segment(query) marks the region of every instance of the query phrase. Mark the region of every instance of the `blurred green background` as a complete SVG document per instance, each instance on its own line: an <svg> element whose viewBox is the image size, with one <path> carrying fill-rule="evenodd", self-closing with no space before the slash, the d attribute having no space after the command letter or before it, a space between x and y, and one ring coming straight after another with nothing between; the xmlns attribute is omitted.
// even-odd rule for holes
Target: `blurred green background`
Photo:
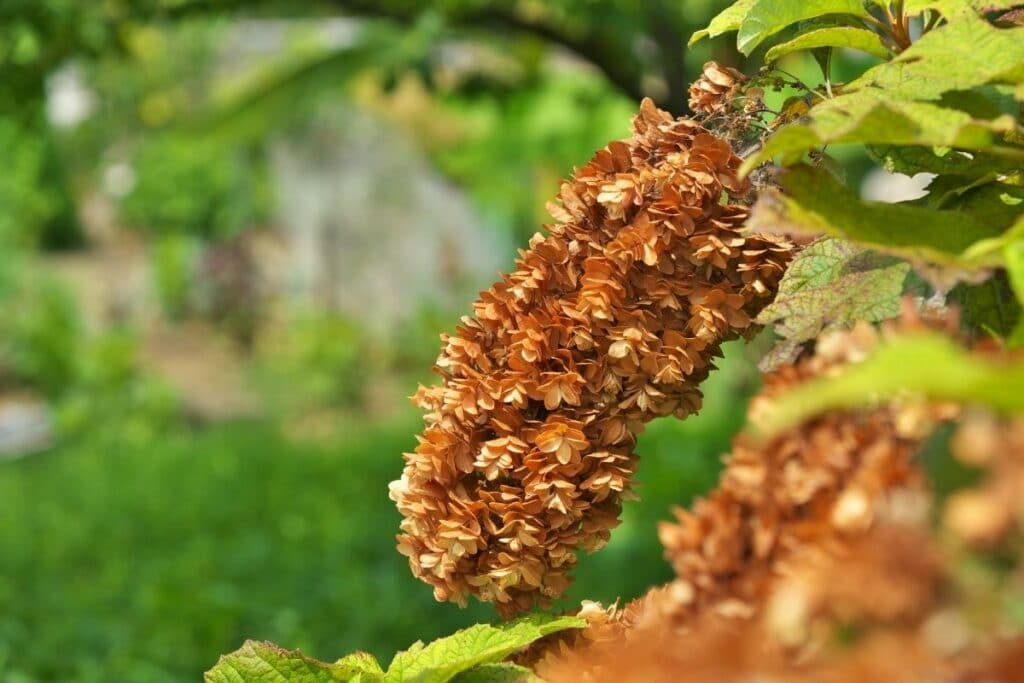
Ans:
<svg viewBox="0 0 1024 683"><path fill-rule="evenodd" d="M709 57L744 66L725 40L684 51L685 39L726 3L708 0L337 1L3 0L0 4L0 542L0 681L190 681L246 638L268 639L327 660L363 648L386 661L395 650L493 616L490 607L436 604L393 547L398 517L386 494L421 423L406 398L429 374L439 339L541 224L559 181L610 139L625 137L638 99L646 94L676 113L685 113L685 88ZM582 561L568 606L582 599L628 599L669 576L656 537L656 521L710 486L756 381L750 350L731 344L699 418L653 423L641 442L640 494L606 551ZM795 61L790 68L813 80L814 65Z"/></svg>

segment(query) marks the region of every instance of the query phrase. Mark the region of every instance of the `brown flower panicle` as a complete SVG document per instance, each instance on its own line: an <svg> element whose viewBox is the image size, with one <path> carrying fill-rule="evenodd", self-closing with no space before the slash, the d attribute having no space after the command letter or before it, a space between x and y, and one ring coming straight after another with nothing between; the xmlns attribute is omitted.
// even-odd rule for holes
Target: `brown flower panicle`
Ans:
<svg viewBox="0 0 1024 683"><path fill-rule="evenodd" d="M532 238L511 272L482 294L453 336L447 336L436 366L444 384L420 388L413 400L425 411L426 427L390 494L404 517L398 542L415 575L433 585L436 599L464 603L469 595L496 603L506 615L563 593L579 549L591 552L603 547L616 523L636 466L635 441L647 420L666 415L685 417L701 407L699 385L712 368L722 343L751 329L753 316L771 299L792 250L782 238L744 233L747 208L728 199L747 195L750 187L736 175L740 161L727 143L689 119L674 119L645 99L635 120L633 138L609 144L560 188L560 205L548 205L556 223Z"/></svg>
<svg viewBox="0 0 1024 683"><path fill-rule="evenodd" d="M1019 557L1019 539L1013 533L1024 512L1024 420L906 396L885 406L823 414L766 442L739 435L717 490L659 530L677 578L619 609L588 602L578 614L589 622L583 631L557 634L519 657L548 681L728 681L732 680L865 682L877 680L1011 683L1024 671L1024 638L995 607L1024 595L1024 564L1019 561L1010 578L980 580L978 550L1003 558ZM750 405L753 423L781 391L807 379L834 374L865 357L885 333L910 331L925 323L911 316L877 330L865 324L820 338L815 355L766 377L766 388ZM986 473L977 487L956 493L946 503L939 535L934 534L933 501L914 456L939 424L960 420L950 448L957 459ZM963 541L962 548L941 541L950 537Z"/></svg>

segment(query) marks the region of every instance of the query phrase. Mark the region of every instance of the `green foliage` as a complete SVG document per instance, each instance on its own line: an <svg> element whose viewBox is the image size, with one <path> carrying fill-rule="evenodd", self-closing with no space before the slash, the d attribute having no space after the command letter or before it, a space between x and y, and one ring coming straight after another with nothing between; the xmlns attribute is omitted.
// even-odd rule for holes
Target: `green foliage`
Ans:
<svg viewBox="0 0 1024 683"><path fill-rule="evenodd" d="M65 198L61 195L60 190L48 182L48 143L44 136L33 126L22 123L12 118L0 116L0 147L4 152L4 170L0 177L0 248L8 249L18 246L37 246L44 240L49 223L60 216Z"/></svg>
<svg viewBox="0 0 1024 683"><path fill-rule="evenodd" d="M873 89L864 89L829 99L813 107L806 121L783 127L769 139L761 151L744 162L744 170L748 171L778 155L788 165L803 159L804 153L816 147L835 144L890 145L910 146L949 147L967 151L981 151L1024 160L1024 151L1002 144L1000 135L1014 130L1015 124L1012 118L1004 116L989 120L976 118L967 112L927 102L910 101L889 97L883 92Z"/></svg>
<svg viewBox="0 0 1024 683"><path fill-rule="evenodd" d="M152 249L152 263L154 283L157 296L165 315L172 320L181 320L189 310L192 296L192 285L198 253L198 246L188 234L168 234L159 239Z"/></svg>
<svg viewBox="0 0 1024 683"><path fill-rule="evenodd" d="M1000 200L999 195L1007 191L1016 192L1017 188L991 184L977 190L969 198L973 211L967 211L964 201L943 210L908 204L892 204L862 200L823 170L801 164L786 170L780 176L781 192L770 190L763 194L751 218L750 225L760 230L829 235L902 257L919 264L931 264L959 270L969 270L1000 263L998 253L994 253L993 239L1000 243L1017 232L1009 229L1019 209Z"/></svg>
<svg viewBox="0 0 1024 683"><path fill-rule="evenodd" d="M158 439L138 441L112 406L105 434L90 430L51 453L0 466L0 537L5 539L0 568L0 680L102 682L116 680L150 683L199 680L202 672L246 638L274 640L319 656L364 647L379 655L390 654L417 638L433 638L491 617L486 609L453 610L437 604L409 574L406 562L386 537L399 518L386 494L399 453L410 448L417 421L411 418L376 426L350 420L336 439L299 445L287 441L272 424L247 422L196 430L161 428ZM108 395L91 393L83 397L102 403Z"/></svg>
<svg viewBox="0 0 1024 683"><path fill-rule="evenodd" d="M80 323L75 305L68 292L57 281L33 273L34 266L31 261L20 259L15 255L0 263L0 387L35 389L50 396L58 396L69 388L76 379L80 333Z"/></svg>
<svg viewBox="0 0 1024 683"><path fill-rule="evenodd" d="M885 59L891 54L882 41L877 33L868 29L850 26L836 26L809 31L801 34L791 40L772 47L765 55L765 62L773 62L786 55L795 52L818 48L829 47L852 48Z"/></svg>
<svg viewBox="0 0 1024 683"><path fill-rule="evenodd" d="M798 255L785 274L774 302L762 310L757 320L761 325L774 325L775 332L785 339L762 362L762 369L773 369L780 364L793 361L803 343L812 340L826 330L846 327L859 320L875 322L896 316L900 310L900 298L909 268L908 264L862 250L847 242L824 237L806 248Z"/></svg>
<svg viewBox="0 0 1024 683"><path fill-rule="evenodd" d="M1016 413L1024 412L1024 395L1018 390L1024 384L1024 362L1009 363L984 359L971 354L946 336L931 332L905 334L882 342L867 360L845 369L840 374L806 382L779 397L759 417L756 427L760 434L767 438L820 413L869 405L907 394L924 398L985 406L1001 411Z"/></svg>
<svg viewBox="0 0 1024 683"><path fill-rule="evenodd" d="M455 634L424 645L418 642L405 651L397 653L383 679L384 683L446 683L458 675L479 665L496 663L536 640L550 634L570 628L581 628L586 625L584 620L574 617L554 617L547 615L537 614L496 625L477 624Z"/></svg>
<svg viewBox="0 0 1024 683"><path fill-rule="evenodd" d="M278 407L289 413L327 408L352 407L358 403L375 368L379 369L380 357L359 323L338 313L309 311L294 316L279 328L261 347L259 375L269 392L279 397Z"/></svg>
<svg viewBox="0 0 1024 683"><path fill-rule="evenodd" d="M586 624L582 619L571 617L560 618L537 614L496 625L478 624L425 645L421 641L396 655L385 673L373 657L365 653L350 655L333 664L313 660L297 652L289 652L268 643L247 642L240 650L225 656L206 675L207 683L258 683L273 681L296 683L326 683L332 681L352 681L360 683L446 683L453 681L484 683L489 681L495 683L521 681L529 679L529 671L511 664L499 665L500 661L541 637L570 628L581 628Z"/></svg>
<svg viewBox="0 0 1024 683"><path fill-rule="evenodd" d="M146 140L136 152L133 163L135 185L121 203L122 218L133 227L159 235L178 234L207 239L226 238L259 221L266 211L266 194L260 185L263 181L254 171L243 150L221 144L215 139L190 137L168 134Z"/></svg>
<svg viewBox="0 0 1024 683"><path fill-rule="evenodd" d="M738 27L737 46L742 53L748 55L767 38L795 23L827 15L839 15L864 16L867 12L862 0L759 0L753 4Z"/></svg>
<svg viewBox="0 0 1024 683"><path fill-rule="evenodd" d="M843 83L832 83L828 67L823 65L825 83L819 88L789 83L804 90L769 123L763 144L744 161L744 174L776 158L785 167L761 193L748 225L755 229L829 237L815 243L796 258L775 302L763 311L759 321L774 326L784 340L764 362L769 366L794 358L800 348L823 330L897 315L899 294L906 293L910 265L936 289L936 295L959 305L968 332L992 334L1013 345L1024 342L1020 303L1004 293L1006 278L993 272L1008 267L1011 285L1021 277L1014 272L1021 238L1024 191L1020 169L1024 158L1024 28L993 25L985 13L1010 7L1011 3L952 0L929 2L804 3L793 0L758 0L733 4L701 37L736 31L738 48L746 52L783 28L796 25L787 40L770 48L765 58L770 62L796 51L856 47L886 60ZM801 163L810 156L817 167L826 147L857 144L886 169L911 175L922 172L937 174L923 199L893 204L865 201L826 170ZM754 81L775 88L787 80L769 69ZM901 259L880 262L864 249Z"/></svg>
<svg viewBox="0 0 1024 683"><path fill-rule="evenodd" d="M138 354L138 339L130 330L114 329L86 339L80 339L75 348L75 376L55 404L58 430L63 438L70 441L85 437L93 439L98 443L112 441L138 448L146 448L181 420L180 399L168 385L140 369Z"/></svg>

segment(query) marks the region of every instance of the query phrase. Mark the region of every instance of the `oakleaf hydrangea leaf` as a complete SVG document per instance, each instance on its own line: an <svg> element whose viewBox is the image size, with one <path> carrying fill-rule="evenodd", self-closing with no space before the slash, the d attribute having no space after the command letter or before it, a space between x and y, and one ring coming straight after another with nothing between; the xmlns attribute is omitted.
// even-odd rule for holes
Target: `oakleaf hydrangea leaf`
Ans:
<svg viewBox="0 0 1024 683"><path fill-rule="evenodd" d="M848 26L836 26L808 31L801 34L791 40L773 47L765 54L765 62L772 62L787 54L798 51L824 47L842 47L856 49L885 59L890 56L877 33L867 29Z"/></svg>
<svg viewBox="0 0 1024 683"><path fill-rule="evenodd" d="M793 361L803 343L816 337L824 330L849 326L858 321L878 321L896 316L900 310L900 298L905 280L910 268L909 264L868 252L842 240L824 238L808 246L794 259L782 281L775 301L761 312L757 320L762 325L772 325L783 340L762 362L762 369L767 371L783 363Z"/></svg>
<svg viewBox="0 0 1024 683"><path fill-rule="evenodd" d="M541 679L536 676L527 668L507 662L502 663L479 665L452 678L452 683L541 683Z"/></svg>
<svg viewBox="0 0 1024 683"><path fill-rule="evenodd" d="M310 658L297 651L289 651L267 642L246 641L241 648L232 653L222 656L215 666L204 675L205 683L333 683L341 681L352 681L354 676L333 665Z"/></svg>
<svg viewBox="0 0 1024 683"><path fill-rule="evenodd" d="M923 172L958 176L977 177L992 174L998 175L1019 172L1021 165L1021 161L977 153L971 155L947 148L939 148L916 146L873 145L868 147L871 156L884 168L890 172L911 175Z"/></svg>
<svg viewBox="0 0 1024 683"><path fill-rule="evenodd" d="M570 628L582 628L586 622L576 617L552 617L548 615L536 614L498 625L478 624L426 645L418 644L408 650L397 654L391 664L384 679L388 683L446 683L457 675L478 665L499 662L521 648L546 635Z"/></svg>
<svg viewBox="0 0 1024 683"><path fill-rule="evenodd" d="M846 86L847 91L868 88L883 88L894 98L918 100L936 100L945 92L966 90L990 83L1016 84L1024 81L1024 28L998 29L974 13L970 12L925 34L895 59L874 67Z"/></svg>
<svg viewBox="0 0 1024 683"><path fill-rule="evenodd" d="M771 137L760 151L745 162L741 172L746 173L780 153L784 164L796 163L806 151L828 144L856 143L874 145L918 145L986 151L1024 160L1024 149L1002 145L996 134L1014 130L1016 124L1012 116L1007 115L988 120L974 118L965 112L931 103L899 100L876 88L868 88L835 97L813 107L806 120L782 127Z"/></svg>
<svg viewBox="0 0 1024 683"><path fill-rule="evenodd" d="M989 240L1002 238L1021 211L1000 201L996 195L1005 189L995 185L981 188L959 200L946 211L915 205L864 201L825 172L802 164L784 171L778 176L784 192L764 191L755 206L747 224L754 230L825 235L846 240L914 262L948 269L950 284L960 278L963 272L1001 265L1001 257L982 246Z"/></svg>
<svg viewBox="0 0 1024 683"><path fill-rule="evenodd" d="M827 15L844 15L863 16L867 14L862 0L758 0L749 11L739 27L737 39L737 47L743 54L748 55L762 42L768 37L795 23Z"/></svg>
<svg viewBox="0 0 1024 683"><path fill-rule="evenodd" d="M691 46L705 37L716 37L725 33L737 31L751 9L758 0L738 0L714 17L706 28L693 33L687 45Z"/></svg>
<svg viewBox="0 0 1024 683"><path fill-rule="evenodd" d="M344 676L348 676L354 683L370 683L383 680L384 672L375 657L366 652L356 652L342 658L335 663L334 668Z"/></svg>

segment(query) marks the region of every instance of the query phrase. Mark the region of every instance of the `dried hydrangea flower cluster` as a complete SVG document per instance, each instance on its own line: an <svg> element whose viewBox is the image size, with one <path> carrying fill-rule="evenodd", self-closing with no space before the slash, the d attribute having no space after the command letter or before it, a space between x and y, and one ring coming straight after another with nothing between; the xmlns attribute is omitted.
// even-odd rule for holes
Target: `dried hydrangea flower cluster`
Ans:
<svg viewBox="0 0 1024 683"><path fill-rule="evenodd" d="M961 420L950 447L955 458L987 473L978 486L953 495L945 503L944 528L970 551L992 552L1003 560L1020 554L1012 532L1024 514L1024 418L1007 418L950 404L930 403L906 398L883 407L822 415L764 444L741 434L727 463L719 489L660 532L678 577L622 608L586 603L580 613L590 623L586 630L555 636L523 658L549 681L711 681L753 678L768 681L814 681L826 674L836 682L872 680L1015 681L1024 667L1024 638L1013 639L1000 614L984 608L1024 594L1024 557L1010 577L986 582L973 573L964 581L954 567L965 559L930 529L932 500L912 456L940 423ZM875 328L865 325L820 338L816 355L766 378L768 387L751 405L752 421L780 393L795 382L835 372L865 356L880 338ZM824 645L853 623L861 634L852 649L838 652ZM907 317L891 326L902 333L926 323ZM1007 632L1008 639L993 638L995 632ZM966 561L978 567L978 557Z"/></svg>
<svg viewBox="0 0 1024 683"><path fill-rule="evenodd" d="M695 114L704 116L724 113L731 107L739 92L748 79L743 73L733 68L711 61L704 64L701 76L692 83L689 89L689 98L688 105Z"/></svg>
<svg viewBox="0 0 1024 683"><path fill-rule="evenodd" d="M677 576L672 593L677 599L674 607L679 617L711 609L726 615L752 614L763 599L766 587L782 571L791 557L823 544L838 535L859 533L871 526L878 503L893 491L920 489L923 480L913 460L921 442L939 422L954 417L958 407L906 401L867 411L829 413L818 417L764 444L744 433L735 440L717 489L690 510L675 510L677 521L660 525L659 536ZM815 355L795 366L787 366L766 377L766 388L750 404L750 418L753 423L779 393L808 378L821 376L863 357L877 342L878 332L865 322L850 331L827 334L819 339Z"/></svg>
<svg viewBox="0 0 1024 683"><path fill-rule="evenodd" d="M646 99L634 121L633 138L609 144L560 188L560 205L548 206L557 223L532 239L513 270L483 294L453 336L447 337L436 367L445 382L418 391L414 401L426 411L426 427L390 494L404 517L398 542L415 575L433 585L437 599L463 603L470 594L495 603L504 614L527 608L565 591L578 550L593 551L606 544L635 471L635 438L649 419L666 415L687 416L701 405L700 382L708 375L721 344L749 329L753 317L773 295L792 249L782 238L743 233L748 208L727 200L747 195L750 186L736 176L740 161L728 144L689 119L674 119Z"/></svg>

